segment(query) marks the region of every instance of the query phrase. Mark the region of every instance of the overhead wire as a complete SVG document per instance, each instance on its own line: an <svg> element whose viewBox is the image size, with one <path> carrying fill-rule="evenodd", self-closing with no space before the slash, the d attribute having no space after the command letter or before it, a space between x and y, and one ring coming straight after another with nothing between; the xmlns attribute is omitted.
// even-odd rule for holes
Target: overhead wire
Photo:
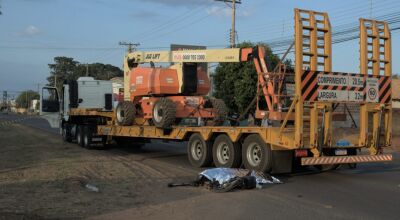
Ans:
<svg viewBox="0 0 400 220"><path fill-rule="evenodd" d="M136 38L142 38L153 34L166 29L169 29L171 25L175 25L185 21L186 19L187 18L196 14L206 7L206 5L200 5L196 7L181 14L177 16L175 16L168 20L167 21L155 26L150 29L139 34Z"/></svg>

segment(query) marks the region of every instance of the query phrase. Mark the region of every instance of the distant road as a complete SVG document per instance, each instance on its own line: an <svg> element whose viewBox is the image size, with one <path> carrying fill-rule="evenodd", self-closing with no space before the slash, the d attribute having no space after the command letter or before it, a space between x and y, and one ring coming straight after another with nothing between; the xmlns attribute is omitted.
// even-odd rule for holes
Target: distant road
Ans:
<svg viewBox="0 0 400 220"><path fill-rule="evenodd" d="M44 130L48 132L59 134L59 129L55 129L50 127L49 123L44 119L37 116L23 115L19 114L9 113L0 112L0 124L2 123L1 121L7 121L12 123L16 123Z"/></svg>

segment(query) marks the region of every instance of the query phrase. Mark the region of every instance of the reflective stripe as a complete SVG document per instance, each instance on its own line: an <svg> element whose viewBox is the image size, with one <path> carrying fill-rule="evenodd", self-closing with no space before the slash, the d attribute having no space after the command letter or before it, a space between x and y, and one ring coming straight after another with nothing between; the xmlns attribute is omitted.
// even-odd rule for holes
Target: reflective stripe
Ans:
<svg viewBox="0 0 400 220"><path fill-rule="evenodd" d="M301 158L301 164L304 165L312 165L331 164L335 164L354 163L373 162L377 162L392 161L392 155L390 154L384 154L380 155L369 155L347 156L335 156L313 157L305 157Z"/></svg>

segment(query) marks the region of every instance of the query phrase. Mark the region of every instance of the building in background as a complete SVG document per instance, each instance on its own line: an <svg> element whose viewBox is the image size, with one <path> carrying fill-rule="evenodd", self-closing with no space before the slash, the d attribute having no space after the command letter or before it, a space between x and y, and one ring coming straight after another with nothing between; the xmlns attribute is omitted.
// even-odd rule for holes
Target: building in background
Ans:
<svg viewBox="0 0 400 220"><path fill-rule="evenodd" d="M31 101L29 109L29 112L34 113L39 113L39 107L40 103L39 99L35 99L31 100Z"/></svg>
<svg viewBox="0 0 400 220"><path fill-rule="evenodd" d="M400 79L397 78L393 78L392 81L392 108L395 109L400 109Z"/></svg>

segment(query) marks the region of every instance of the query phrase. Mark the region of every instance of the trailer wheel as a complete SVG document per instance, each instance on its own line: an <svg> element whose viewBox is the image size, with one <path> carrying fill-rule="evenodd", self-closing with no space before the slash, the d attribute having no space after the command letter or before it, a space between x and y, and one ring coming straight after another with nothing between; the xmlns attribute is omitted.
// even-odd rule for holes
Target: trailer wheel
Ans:
<svg viewBox="0 0 400 220"><path fill-rule="evenodd" d="M187 152L189 161L193 166L198 167L203 167L210 166L212 162L212 146L210 142L209 141L205 141L203 137L198 133L195 133L190 136L187 149L189 151Z"/></svg>
<svg viewBox="0 0 400 220"><path fill-rule="evenodd" d="M82 135L83 146L84 148L91 149L92 147L92 143L93 131L92 127L88 126L84 126L83 129L83 137Z"/></svg>
<svg viewBox="0 0 400 220"><path fill-rule="evenodd" d="M152 120L155 126L159 128L169 128L174 124L176 117L176 107L173 101L167 98L162 97L156 101L153 107L152 118Z"/></svg>
<svg viewBox="0 0 400 220"><path fill-rule="evenodd" d="M130 101L121 101L123 102L119 102L116 108L116 117L118 125L127 126L131 125L133 124L136 112L136 109L134 103Z"/></svg>
<svg viewBox="0 0 400 220"><path fill-rule="evenodd" d="M241 157L241 145L238 143L233 143L230 139L226 134L220 134L215 140L213 146L213 160L216 167L220 167L237 168L241 165L242 158Z"/></svg>
<svg viewBox="0 0 400 220"><path fill-rule="evenodd" d="M245 138L242 149L242 158L244 165L246 169L259 171L264 172L270 172L272 168L272 153L270 145L264 142L258 134L252 134Z"/></svg>
<svg viewBox="0 0 400 220"><path fill-rule="evenodd" d="M215 126L219 126L223 124L225 122L228 113L227 108L223 100L214 98L210 98L211 103L215 113L213 120Z"/></svg>
<svg viewBox="0 0 400 220"><path fill-rule="evenodd" d="M83 147L83 126L79 125L77 125L76 137L77 143L79 146Z"/></svg>
<svg viewBox="0 0 400 220"><path fill-rule="evenodd" d="M357 155L357 149L353 148L346 150L348 151L348 155L354 156ZM347 164L350 169L356 169L357 167L357 163L351 163Z"/></svg>
<svg viewBox="0 0 400 220"><path fill-rule="evenodd" d="M340 164L324 164L322 165L314 165L314 167L318 170L322 172L330 171L338 169L340 166ZM334 151L333 151L329 149L324 149L326 150L322 150L322 156L335 156Z"/></svg>
<svg viewBox="0 0 400 220"><path fill-rule="evenodd" d="M68 123L64 123L62 126L62 135L63 141L67 142L71 142L72 140L71 132L71 128L69 124Z"/></svg>

